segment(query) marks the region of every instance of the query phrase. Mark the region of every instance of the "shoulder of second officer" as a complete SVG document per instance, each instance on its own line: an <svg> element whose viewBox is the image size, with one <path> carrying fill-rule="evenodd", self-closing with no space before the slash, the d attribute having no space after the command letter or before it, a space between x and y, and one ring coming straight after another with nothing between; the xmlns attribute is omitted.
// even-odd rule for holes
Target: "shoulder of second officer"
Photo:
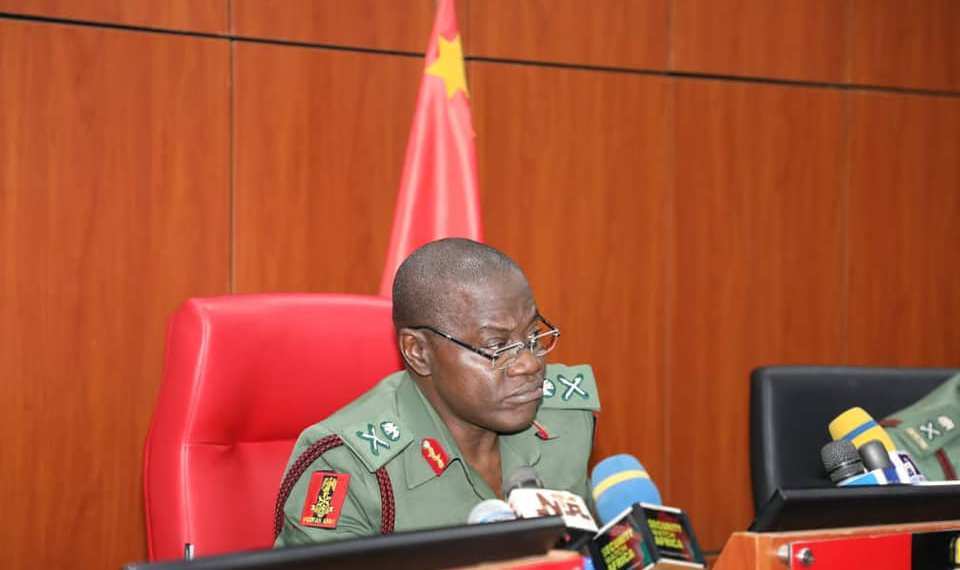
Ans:
<svg viewBox="0 0 960 570"><path fill-rule="evenodd" d="M956 374L945 381L938 387L917 402L885 418L886 429L901 440L914 457L922 460L943 450L960 454L960 401L960 374Z"/></svg>

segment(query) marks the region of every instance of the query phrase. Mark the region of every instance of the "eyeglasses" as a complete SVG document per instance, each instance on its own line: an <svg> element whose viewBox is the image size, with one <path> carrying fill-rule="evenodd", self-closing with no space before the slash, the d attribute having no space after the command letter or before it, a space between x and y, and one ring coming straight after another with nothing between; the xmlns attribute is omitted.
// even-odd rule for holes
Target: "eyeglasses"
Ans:
<svg viewBox="0 0 960 570"><path fill-rule="evenodd" d="M449 334L427 325L405 327L414 330L428 330L466 349L491 360L491 369L498 370L505 369L513 365L519 358L523 350L528 350L535 356L539 358L544 356L556 347L560 331L539 314L535 331L522 341L517 341L492 351L480 348L460 340Z"/></svg>

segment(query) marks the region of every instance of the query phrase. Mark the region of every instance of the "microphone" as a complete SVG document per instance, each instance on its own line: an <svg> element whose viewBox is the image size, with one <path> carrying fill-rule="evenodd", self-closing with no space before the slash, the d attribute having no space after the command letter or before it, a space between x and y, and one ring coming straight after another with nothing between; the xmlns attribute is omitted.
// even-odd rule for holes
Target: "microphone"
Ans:
<svg viewBox="0 0 960 570"><path fill-rule="evenodd" d="M600 519L604 524L589 546L595 567L610 570L625 568L674 568L680 565L693 568L705 568L705 561L686 514L679 509L662 506L659 491L640 462L630 455L620 454L603 460L594 467L591 478L591 484Z"/></svg>
<svg viewBox="0 0 960 570"><path fill-rule="evenodd" d="M518 518L534 518L546 516L561 516L567 529L567 536L562 545L564 549L579 550L586 545L598 530L596 523L585 501L579 496L568 491L544 489L543 484L532 468L524 466L519 468L504 481L504 490L509 508L515 512Z"/></svg>
<svg viewBox="0 0 960 570"><path fill-rule="evenodd" d="M515 470L512 474L505 479L503 488L504 496L509 496L515 490L521 488L526 488L543 489L543 484L533 468L526 466L521 466Z"/></svg>
<svg viewBox="0 0 960 570"><path fill-rule="evenodd" d="M901 481L882 444L875 439L861 446L860 454L851 442L842 439L827 443L821 450L821 460L832 481L839 487L877 485L899 484ZM865 472L864 466L870 471Z"/></svg>
<svg viewBox="0 0 960 570"><path fill-rule="evenodd" d="M591 478L591 487L599 519L604 524L618 517L624 510L639 502L660 505L662 501L658 490L643 467L636 458L627 454L620 454L608 458L595 465Z"/></svg>
<svg viewBox="0 0 960 570"><path fill-rule="evenodd" d="M839 415L829 424L828 429L833 440L847 440L859 449L865 444L875 439L884 447L889 459L897 473L897 477L901 483L918 483L927 480L908 452L896 449L893 441L883 428L861 407L852 407Z"/></svg>
<svg viewBox="0 0 960 570"><path fill-rule="evenodd" d="M844 481L863 474L865 470L859 454L853 444L845 440L832 441L823 446L821 450L821 460L832 482L839 485Z"/></svg>
<svg viewBox="0 0 960 570"><path fill-rule="evenodd" d="M468 524L479 524L509 521L518 519L516 515L506 502L498 499L488 499L479 503L470 511L467 521Z"/></svg>
<svg viewBox="0 0 960 570"><path fill-rule="evenodd" d="M859 450L859 455L862 459L864 467L869 470L895 468L886 449L879 440L871 440L862 445Z"/></svg>
<svg viewBox="0 0 960 570"><path fill-rule="evenodd" d="M893 441L883 428L861 407L852 407L837 416L827 427L833 441L837 441L843 439L849 441L858 449L867 442L873 440L878 440L885 448L889 452L895 449Z"/></svg>

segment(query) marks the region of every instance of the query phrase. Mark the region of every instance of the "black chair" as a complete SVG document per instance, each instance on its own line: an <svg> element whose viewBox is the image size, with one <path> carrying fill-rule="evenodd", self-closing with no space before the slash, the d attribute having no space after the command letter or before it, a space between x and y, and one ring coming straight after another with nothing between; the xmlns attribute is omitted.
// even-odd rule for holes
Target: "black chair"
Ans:
<svg viewBox="0 0 960 570"><path fill-rule="evenodd" d="M957 369L913 368L876 368L820 366L773 366L754 369L751 375L750 425L752 486L755 510L764 504L777 488L796 489L831 487L831 483L823 469L820 458L820 448L830 440L827 428L830 421L846 409L855 406L863 407L874 419L879 420L919 400L955 373Z"/></svg>

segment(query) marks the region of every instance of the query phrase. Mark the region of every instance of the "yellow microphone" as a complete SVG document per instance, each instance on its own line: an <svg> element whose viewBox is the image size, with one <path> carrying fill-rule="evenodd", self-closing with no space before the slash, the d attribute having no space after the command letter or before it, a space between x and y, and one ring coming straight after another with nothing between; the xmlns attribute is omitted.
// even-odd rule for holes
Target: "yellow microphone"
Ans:
<svg viewBox="0 0 960 570"><path fill-rule="evenodd" d="M845 411L831 421L828 428L832 439L836 441L843 440L849 441L858 449L864 444L872 440L878 440L883 444L888 453L895 451L895 446L891 438L881 426L863 409L859 407L854 407Z"/></svg>

